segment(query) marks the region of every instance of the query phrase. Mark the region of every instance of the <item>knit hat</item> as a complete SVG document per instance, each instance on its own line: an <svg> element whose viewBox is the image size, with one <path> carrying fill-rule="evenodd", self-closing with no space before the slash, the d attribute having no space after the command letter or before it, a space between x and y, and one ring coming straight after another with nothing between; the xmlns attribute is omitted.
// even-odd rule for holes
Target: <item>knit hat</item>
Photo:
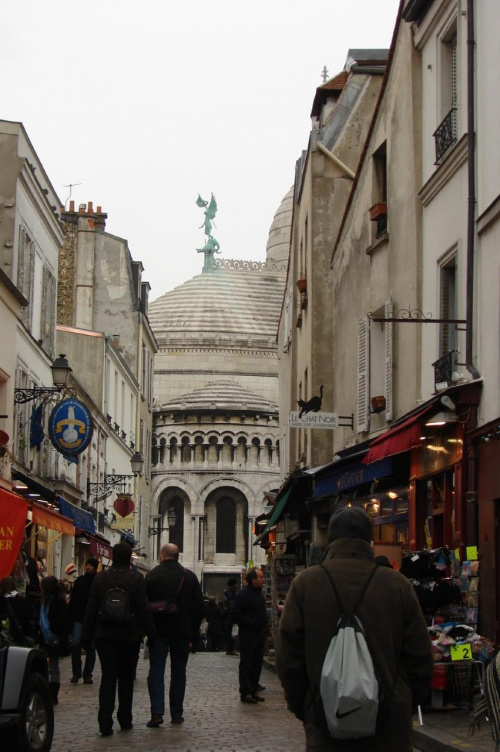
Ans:
<svg viewBox="0 0 500 752"><path fill-rule="evenodd" d="M328 527L328 541L331 542L339 538L343 538L360 539L365 541L371 543L373 539L372 523L369 517L364 510L358 507L345 507L336 511L330 519Z"/></svg>
<svg viewBox="0 0 500 752"><path fill-rule="evenodd" d="M65 570L65 574L69 577L73 576L77 574L77 569L74 563L71 563L66 566Z"/></svg>

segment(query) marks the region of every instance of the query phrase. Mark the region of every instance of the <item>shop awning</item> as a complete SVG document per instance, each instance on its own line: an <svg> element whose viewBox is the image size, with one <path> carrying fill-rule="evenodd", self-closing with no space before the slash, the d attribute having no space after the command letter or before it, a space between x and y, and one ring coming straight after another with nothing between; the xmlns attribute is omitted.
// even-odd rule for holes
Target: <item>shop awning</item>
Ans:
<svg viewBox="0 0 500 752"><path fill-rule="evenodd" d="M390 458L385 457L381 460L367 467L362 461L350 462L346 463L341 461L332 464L330 471L324 473L315 479L314 490L314 498L322 497L328 494L335 495L371 482L376 478L380 479L391 475L393 471L393 464Z"/></svg>
<svg viewBox="0 0 500 752"><path fill-rule="evenodd" d="M276 523L280 517L285 507L293 487L291 484L281 498L277 501L269 519L265 527L258 537L254 543L254 545L258 544L265 536Z"/></svg>
<svg viewBox="0 0 500 752"><path fill-rule="evenodd" d="M40 505L35 502L32 502L32 522L39 526L54 530L61 534L74 535L74 526L72 520Z"/></svg>
<svg viewBox="0 0 500 752"><path fill-rule="evenodd" d="M381 436L372 441L370 448L366 456L363 460L363 464L369 464L386 457L408 451L413 448L421 445L422 441L421 437L422 433L421 425L423 420L434 407L427 407L391 429Z"/></svg>
<svg viewBox="0 0 500 752"><path fill-rule="evenodd" d="M90 545L89 550L92 555L100 559L105 566L111 565L112 559L112 549L108 541L102 540L94 536L90 535L88 536Z"/></svg>
<svg viewBox="0 0 500 752"><path fill-rule="evenodd" d="M29 504L19 496L8 491L0 488L0 577L9 576L13 569L21 546L24 539L27 513Z"/></svg>
<svg viewBox="0 0 500 752"><path fill-rule="evenodd" d="M74 521L74 526L93 534L95 533L95 523L94 518L91 513L79 508L61 497L59 497L58 500L60 513Z"/></svg>

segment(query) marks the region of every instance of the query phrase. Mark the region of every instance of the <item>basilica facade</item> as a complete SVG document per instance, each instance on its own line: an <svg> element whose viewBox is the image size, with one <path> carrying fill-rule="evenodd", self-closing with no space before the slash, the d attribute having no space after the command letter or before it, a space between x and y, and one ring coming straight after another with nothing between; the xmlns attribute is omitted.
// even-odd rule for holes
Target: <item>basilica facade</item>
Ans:
<svg viewBox="0 0 500 752"><path fill-rule="evenodd" d="M279 486L278 354L276 337L285 281L292 213L292 191L282 201L270 229L265 262L215 259L198 275L149 304L149 317L159 348L155 361L153 457L150 541L150 560L154 562L163 543L170 541L179 546L183 563L200 577L205 593L220 595L228 577L239 575L249 562L260 563L263 551L253 546L255 518L261 515L267 499Z"/></svg>

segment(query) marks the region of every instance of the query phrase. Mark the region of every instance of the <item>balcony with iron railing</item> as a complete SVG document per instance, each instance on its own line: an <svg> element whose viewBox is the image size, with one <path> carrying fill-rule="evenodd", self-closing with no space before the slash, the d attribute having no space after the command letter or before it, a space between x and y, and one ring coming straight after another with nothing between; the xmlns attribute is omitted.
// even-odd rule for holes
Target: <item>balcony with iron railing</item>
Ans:
<svg viewBox="0 0 500 752"><path fill-rule="evenodd" d="M446 116L433 134L435 141L435 150L436 158L435 165L438 165L444 155L451 146L457 142L458 135L457 118L457 108L454 107Z"/></svg>

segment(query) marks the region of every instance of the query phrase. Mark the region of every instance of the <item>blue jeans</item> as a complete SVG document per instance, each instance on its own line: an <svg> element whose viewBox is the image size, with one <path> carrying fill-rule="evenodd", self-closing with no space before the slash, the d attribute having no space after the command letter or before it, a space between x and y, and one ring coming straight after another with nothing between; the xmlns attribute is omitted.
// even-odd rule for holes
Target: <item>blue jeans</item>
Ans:
<svg viewBox="0 0 500 752"><path fill-rule="evenodd" d="M81 677L82 673L81 646L83 624L80 622L74 622L73 625L72 635L73 643L71 655L72 663L72 672L74 676ZM96 653L93 641L88 647L86 651L85 665L83 671L83 676L91 678L94 669L96 658Z"/></svg>
<svg viewBox="0 0 500 752"><path fill-rule="evenodd" d="M172 635L168 637L162 636L155 637L149 652L150 667L147 681L151 706L151 713L163 715L165 710L165 669L167 657L170 649L171 674L169 696L169 703L171 719L180 718L183 714L183 706L186 684L186 670L190 649L190 641L188 637L177 635Z"/></svg>

